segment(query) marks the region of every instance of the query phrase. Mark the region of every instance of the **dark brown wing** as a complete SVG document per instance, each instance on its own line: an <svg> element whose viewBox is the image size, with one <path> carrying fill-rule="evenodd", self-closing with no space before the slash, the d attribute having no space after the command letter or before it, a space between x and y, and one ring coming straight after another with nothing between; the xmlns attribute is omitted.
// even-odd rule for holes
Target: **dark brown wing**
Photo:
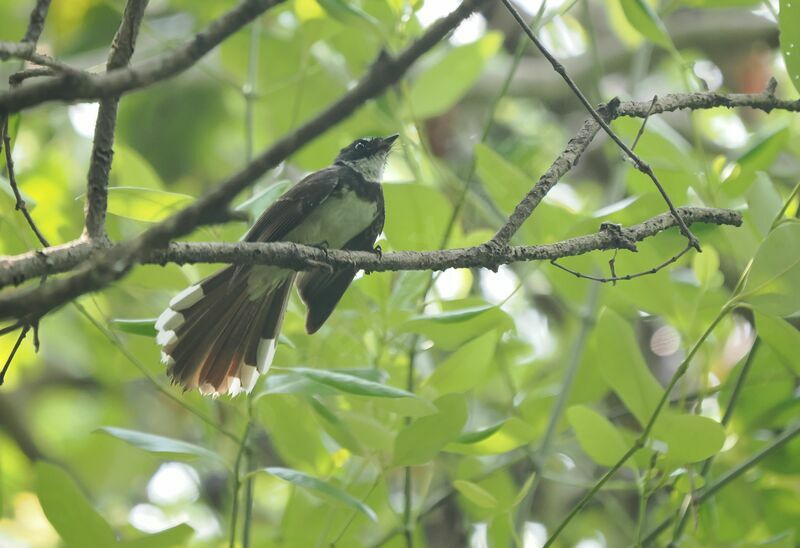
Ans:
<svg viewBox="0 0 800 548"><path fill-rule="evenodd" d="M351 283L356 273L356 268L347 268L332 272L325 270L315 270L303 273L299 276L298 285L299 292L308 309L306 324L306 332L313 335L329 317ZM383 229L384 221L384 206L381 193L378 207L379 215L372 225L344 245L342 249L371 251L378 236Z"/></svg>
<svg viewBox="0 0 800 548"><path fill-rule="evenodd" d="M271 205L259 218L245 236L244 241L253 242L265 242L278 241L303 221L311 211L324 201L335 190L343 176L340 172L345 168L334 166L313 173L296 184Z"/></svg>

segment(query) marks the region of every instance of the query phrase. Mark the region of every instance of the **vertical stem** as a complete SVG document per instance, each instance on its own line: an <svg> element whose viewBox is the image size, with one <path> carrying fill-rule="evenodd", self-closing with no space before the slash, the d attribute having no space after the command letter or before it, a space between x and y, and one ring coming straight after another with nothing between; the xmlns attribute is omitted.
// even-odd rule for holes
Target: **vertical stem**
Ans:
<svg viewBox="0 0 800 548"><path fill-rule="evenodd" d="M518 524L522 523L526 511L530 510L535 500L535 495L542 478L542 470L550 453L551 445L568 399L575 376L579 367L584 350L593 322L594 313L596 309L600 284L591 284L588 298L577 337L572 347L572 352L564 374L560 390L549 417L547 427L538 451L538 455L534 461L534 467L536 474L530 489L519 507L517 519Z"/></svg>
<svg viewBox="0 0 800 548"><path fill-rule="evenodd" d="M236 537L239 508L239 493L241 486L241 472L242 464L246 451L247 443L252 423L249 417L240 442L240 444L234 466L233 473L232 502L230 523L229 548L235 548Z"/></svg>
<svg viewBox="0 0 800 548"><path fill-rule="evenodd" d="M727 426L732 416L742 390L750 371L757 350L760 345L760 338L756 338L737 379L729 402L721 422L723 426ZM673 544L679 541L685 529L688 519L691 502L692 494L688 494L687 498L684 502L683 509L678 511L679 518L673 534ZM710 457L704 461L701 471L701 475L704 479L708 476L714 457Z"/></svg>
<svg viewBox="0 0 800 548"><path fill-rule="evenodd" d="M578 502L556 528L544 545L544 548L552 545L564 529L571 521L598 492L603 486L636 452L643 447L668 399L670 394L677 383L683 376L696 353L721 320L732 310L734 305L727 303L692 347L683 361L673 375L661 398L642 433L625 453L595 484Z"/></svg>
<svg viewBox="0 0 800 548"><path fill-rule="evenodd" d="M414 544L413 539L414 528L412 511L413 495L412 470L410 466L406 466L404 470L404 506L403 511L404 533L406 548L413 548ZM415 335L412 340L409 352L409 362L406 383L406 390L413 394L415 385L414 379L415 367L416 349L419 337ZM410 417L405 417L406 425L410 424L411 420Z"/></svg>

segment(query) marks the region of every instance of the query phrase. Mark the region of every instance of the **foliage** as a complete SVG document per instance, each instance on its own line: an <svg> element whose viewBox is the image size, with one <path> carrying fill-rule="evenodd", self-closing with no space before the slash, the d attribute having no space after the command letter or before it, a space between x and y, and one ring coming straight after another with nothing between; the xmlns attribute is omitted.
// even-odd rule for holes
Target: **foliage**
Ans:
<svg viewBox="0 0 800 548"><path fill-rule="evenodd" d="M688 505L685 545L796 544L800 535L800 442L793 438L697 506L688 502L798 423L800 260L800 126L794 113L715 110L650 118L636 151L649 162L676 203L740 209L746 220L741 228L692 226L704 249L653 275L595 287L547 264L527 263L491 270L368 274L356 280L322 331L305 335L303 306L295 296L289 306L273 370L249 397L209 399L168 386L153 337L153 322L173 294L215 269L211 265L139 267L116 285L47 316L41 324L41 350L22 345L0 395L0 540L36 545L219 546L246 527L255 546L435 544L435 536L493 546L538 545L559 526L580 497L636 444L664 397L669 398L643 444L561 533L557 543L567 547L588 539L609 546L638 544L664 519L674 519L657 540L663 545L677 532L675 515ZM111 179L108 228L112 240L129 238L198 197L256 153L326 107L362 75L383 47L395 53L424 31L436 0L293 0L270 11L179 78L122 98ZM470 246L487 240L549 165L587 115L562 87L556 98L515 83L493 104L514 53L501 32L499 6L483 31L478 17L423 58L410 77L319 138L237 200L238 208L254 217L306 171L324 167L342 146L358 136L401 132L401 144L390 160L386 182L387 222L381 245L384 251ZM755 2L611 0L546 5L542 30L558 58L604 59L601 35L624 43L622 60L578 79L594 103L615 94L638 99L710 86L721 92L752 92L729 66L744 66L747 82L774 73L780 97L797 98L800 14L797 2L779 2L780 48L758 54L721 53L673 37L672 16L689 14L705 20L711 35L719 6L748 17ZM51 243L80 235L92 126L91 107L53 104L24 112L10 122L19 186L38 225ZM604 221L630 225L665 210L652 184L607 143L588 152L521 228L514 243L545 243L592 232ZM41 43L60 59L86 68L103 62L123 4L101 0L53 3ZM183 42L225 10L222 2L151 1L134 63ZM619 275L647 270L680 251L684 239L673 229L639 245L639 252L599 253L566 259L562 264L581 272L606 274L612 257ZM4 179L0 184L0 254L13 255L38 247ZM17 41L28 20L26 1L0 4L0 40ZM189 241L237 241L247 225L234 221L196 231ZM631 144L642 121L619 118L612 127ZM686 375L665 395L669 380L690 351ZM253 515L245 511L247 482L253 481ZM0 339L3 360L15 341L7 335ZM19 67L11 61L0 65L3 77ZM545 66L526 55L520 68ZM762 344L746 359L756 336Z"/></svg>

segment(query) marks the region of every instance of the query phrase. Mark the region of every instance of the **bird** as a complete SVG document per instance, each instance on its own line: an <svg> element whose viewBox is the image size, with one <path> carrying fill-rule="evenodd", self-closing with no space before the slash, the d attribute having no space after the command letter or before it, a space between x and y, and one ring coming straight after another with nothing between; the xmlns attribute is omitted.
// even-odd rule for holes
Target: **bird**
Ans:
<svg viewBox="0 0 800 548"><path fill-rule="evenodd" d="M172 381L187 390L198 389L202 395L221 396L251 392L259 376L267 372L274 357L285 311L294 284L307 308L305 328L309 335L317 332L329 317L356 275L356 268L331 269L319 268L301 272L265 265L229 265L174 296L155 324L162 360ZM310 174L293 186L264 211L242 239L247 242L291 242L329 249L359 250L381 252L374 245L384 226L385 208L381 182L390 151L399 134L386 137L366 137L358 139L342 149L330 166Z"/></svg>

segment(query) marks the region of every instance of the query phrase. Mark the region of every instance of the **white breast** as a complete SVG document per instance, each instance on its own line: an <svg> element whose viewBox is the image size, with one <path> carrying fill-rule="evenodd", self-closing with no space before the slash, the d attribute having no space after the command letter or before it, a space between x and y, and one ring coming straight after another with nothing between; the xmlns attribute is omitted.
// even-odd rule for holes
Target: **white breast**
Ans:
<svg viewBox="0 0 800 548"><path fill-rule="evenodd" d="M319 245L326 242L329 249L339 249L349 241L370 226L377 216L377 203L362 199L354 191L345 191L330 196L307 217L301 224L286 235L285 240L310 245Z"/></svg>

